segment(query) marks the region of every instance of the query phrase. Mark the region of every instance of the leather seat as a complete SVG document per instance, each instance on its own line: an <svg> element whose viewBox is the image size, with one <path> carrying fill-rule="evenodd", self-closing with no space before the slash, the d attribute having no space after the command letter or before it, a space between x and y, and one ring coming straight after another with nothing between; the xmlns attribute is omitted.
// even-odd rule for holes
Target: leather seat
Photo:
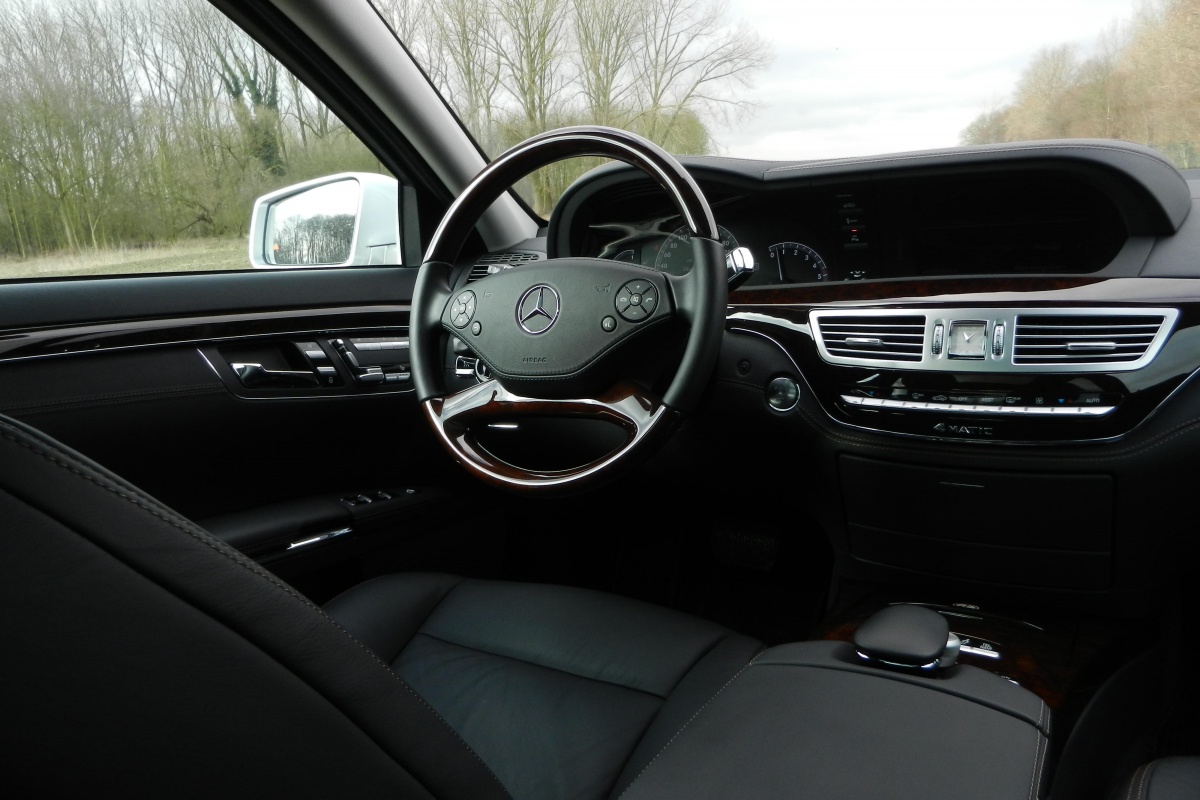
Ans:
<svg viewBox="0 0 1200 800"><path fill-rule="evenodd" d="M319 609L269 572L86 458L20 423L0 418L0 610L5 648L0 663L0 742L9 756L5 783L42 796L72 796L98 790L125 796L371 796L456 798L523 797L602 797L620 793L686 721L760 649L759 643L703 621L633 601L576 589L468 580L435 574L390 576L366 583Z"/></svg>
<svg viewBox="0 0 1200 800"><path fill-rule="evenodd" d="M1170 757L1154 761L1139 768L1111 796L1113 800L1194 800L1200 797L1200 757Z"/></svg>
<svg viewBox="0 0 1200 800"><path fill-rule="evenodd" d="M699 619L629 599L565 587L464 580L451 575L390 575L363 584L326 605L326 610L383 659L452 726L495 773L515 798L596 797L619 794L697 710L762 649L759 643Z"/></svg>

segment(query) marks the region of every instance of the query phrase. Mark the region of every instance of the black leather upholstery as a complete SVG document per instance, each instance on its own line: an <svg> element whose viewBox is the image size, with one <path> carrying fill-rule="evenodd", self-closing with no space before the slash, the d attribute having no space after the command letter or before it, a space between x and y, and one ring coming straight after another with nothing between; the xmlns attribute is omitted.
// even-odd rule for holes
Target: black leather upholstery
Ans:
<svg viewBox="0 0 1200 800"><path fill-rule="evenodd" d="M1029 799L1040 797L1048 742L1049 710L1035 696L997 676L969 666L959 666L942 678L929 678L884 671L863 665L849 644L837 642L805 642L765 650L706 705L630 786L625 800L695 800L699 798L819 798L823 800L860 800L867 797L892 800Z"/></svg>
<svg viewBox="0 0 1200 800"><path fill-rule="evenodd" d="M113 796L198 797L235 796L500 798L512 790L528 796L604 796L652 752L759 646L692 618L588 592L475 582L437 575L378 580L330 604L359 638L259 566L109 472L33 430L0 417L0 691L0 746L6 754L4 784L22 796L79 796L102 791ZM501 774L495 775L422 696L425 692ZM510 702L526 705L520 710L494 708ZM400 680L390 663L420 688Z"/></svg>
<svg viewBox="0 0 1200 800"><path fill-rule="evenodd" d="M1172 757L1157 760L1141 767L1111 796L1111 800L1195 800L1200 797L1200 757Z"/></svg>
<svg viewBox="0 0 1200 800"><path fill-rule="evenodd" d="M621 791L671 735L761 648L761 644L704 621L627 599L572 588L466 580L444 575L390 575L359 586L328 604L325 610L391 664L465 739L516 798L601 797Z"/></svg>

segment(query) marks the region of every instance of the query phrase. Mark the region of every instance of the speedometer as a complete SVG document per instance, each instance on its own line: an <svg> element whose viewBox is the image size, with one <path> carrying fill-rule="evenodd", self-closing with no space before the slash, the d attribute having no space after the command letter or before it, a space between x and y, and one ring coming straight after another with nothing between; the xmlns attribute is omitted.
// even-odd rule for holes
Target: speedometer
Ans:
<svg viewBox="0 0 1200 800"><path fill-rule="evenodd" d="M812 247L796 242L781 242L770 246L769 250L770 258L775 262L780 282L787 283L826 281L830 279L828 267L822 258Z"/></svg>
<svg viewBox="0 0 1200 800"><path fill-rule="evenodd" d="M685 226L675 230L663 243L655 261L655 269L674 275L683 275L690 272L694 261L689 228ZM726 256L740 245L730 231L722 226L717 227Z"/></svg>

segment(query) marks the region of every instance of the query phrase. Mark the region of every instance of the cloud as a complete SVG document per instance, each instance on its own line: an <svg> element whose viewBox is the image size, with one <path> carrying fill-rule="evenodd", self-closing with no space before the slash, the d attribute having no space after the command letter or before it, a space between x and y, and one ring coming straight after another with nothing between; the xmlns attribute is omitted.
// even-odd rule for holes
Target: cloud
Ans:
<svg viewBox="0 0 1200 800"><path fill-rule="evenodd" d="M858 0L852 5L808 0L785 6L772 0L732 0L730 17L743 20L771 42L777 56L771 68L757 77L754 88L743 96L761 110L728 130L714 131L724 153L761 158L820 158L956 145L960 132L976 116L1010 94L1026 63L1042 47L1071 41L1087 48L1116 20L1130 18L1136 0L1006 0L1005 5L965 3L960 0Z"/></svg>

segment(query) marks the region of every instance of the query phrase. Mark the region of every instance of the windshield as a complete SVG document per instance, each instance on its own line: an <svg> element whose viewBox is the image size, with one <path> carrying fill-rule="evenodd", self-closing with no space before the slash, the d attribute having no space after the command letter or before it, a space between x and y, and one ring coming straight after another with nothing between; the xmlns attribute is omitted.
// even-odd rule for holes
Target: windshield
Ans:
<svg viewBox="0 0 1200 800"><path fill-rule="evenodd" d="M984 143L1053 138L1118 138L1154 147L1181 167L1196 166L1194 115L1200 83L1200 0L1010 0L1002 5L943 0L860 0L854 3L781 3L769 0L373 0L485 151L493 156L530 135L562 125L592 123L619 126L642 134L677 154L710 154L786 160L820 159ZM577 160L543 170L522 189L535 210L545 216L565 187L593 163Z"/></svg>

